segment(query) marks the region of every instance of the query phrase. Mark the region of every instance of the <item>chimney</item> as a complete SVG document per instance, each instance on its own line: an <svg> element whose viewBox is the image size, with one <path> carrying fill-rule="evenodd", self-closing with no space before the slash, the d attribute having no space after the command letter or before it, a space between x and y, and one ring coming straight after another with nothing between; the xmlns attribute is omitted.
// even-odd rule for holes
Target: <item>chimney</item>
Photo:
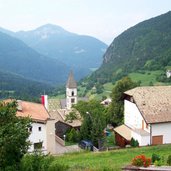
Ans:
<svg viewBox="0 0 171 171"><path fill-rule="evenodd" d="M22 100L17 100L17 109L18 111L22 111Z"/></svg>
<svg viewBox="0 0 171 171"><path fill-rule="evenodd" d="M42 106L43 104L46 109L47 111L48 109L48 95L42 95L41 98Z"/></svg>

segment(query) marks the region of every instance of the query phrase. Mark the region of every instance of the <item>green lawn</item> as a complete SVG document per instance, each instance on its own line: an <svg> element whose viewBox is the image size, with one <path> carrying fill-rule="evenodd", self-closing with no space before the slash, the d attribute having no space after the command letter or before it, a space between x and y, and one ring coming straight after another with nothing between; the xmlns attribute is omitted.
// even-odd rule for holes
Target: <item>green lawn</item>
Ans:
<svg viewBox="0 0 171 171"><path fill-rule="evenodd" d="M130 73L129 76L132 80L136 82L141 81L141 86L149 86L152 82L154 85L159 84L163 84L156 81L156 77L160 75L160 74L163 72L159 70L157 71L147 71L144 73Z"/></svg>
<svg viewBox="0 0 171 171"><path fill-rule="evenodd" d="M160 156L164 156L166 159L169 154L171 154L171 145L164 145L160 146L156 146L137 148L130 148L105 152L99 152L95 153L91 152L82 152L78 153L66 154L62 156L57 156L56 159L60 164L64 164L68 165L70 169L68 170L73 171L79 171L83 170L90 171L111 171L109 170L116 171L120 171L122 167L131 163L132 158L133 158L138 155L143 154L147 156L147 157L151 157L153 153L159 154Z"/></svg>

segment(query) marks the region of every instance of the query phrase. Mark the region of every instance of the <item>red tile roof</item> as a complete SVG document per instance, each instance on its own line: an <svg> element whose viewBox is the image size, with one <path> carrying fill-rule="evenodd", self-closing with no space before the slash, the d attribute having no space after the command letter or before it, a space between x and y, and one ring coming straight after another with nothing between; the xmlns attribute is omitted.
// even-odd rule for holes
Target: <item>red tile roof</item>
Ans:
<svg viewBox="0 0 171 171"><path fill-rule="evenodd" d="M41 104L30 102L25 101L21 101L22 109L20 112L18 109L17 114L17 116L25 117L30 116L33 121L46 121L49 117L50 119L50 117L47 111L43 105Z"/></svg>

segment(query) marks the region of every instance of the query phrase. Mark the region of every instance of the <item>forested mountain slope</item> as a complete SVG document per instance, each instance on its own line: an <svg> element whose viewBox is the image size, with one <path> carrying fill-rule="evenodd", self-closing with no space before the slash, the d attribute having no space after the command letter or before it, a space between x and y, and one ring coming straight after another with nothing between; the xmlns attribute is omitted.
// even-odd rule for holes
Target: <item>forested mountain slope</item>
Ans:
<svg viewBox="0 0 171 171"><path fill-rule="evenodd" d="M99 83L111 82L119 79L123 76L128 74L132 72L135 72L139 70L165 70L167 66L171 66L171 12L167 12L167 13L140 23L132 27L125 31L117 37L114 40L107 50L103 57L103 63L101 67L95 72L94 72L90 78L91 82L101 82Z"/></svg>
<svg viewBox="0 0 171 171"><path fill-rule="evenodd" d="M9 72L18 74L28 79L32 79L32 80L44 82L52 84L60 84L65 82L70 69L64 64L60 62L56 59L48 58L40 54L34 50L29 47L20 40L1 32L0 33L0 69L3 71L9 71Z"/></svg>
<svg viewBox="0 0 171 171"><path fill-rule="evenodd" d="M41 95L49 92L50 93L53 88L52 86L42 83L26 79L16 74L11 73L2 71L0 71L0 99L3 98L15 98L19 99L32 100L40 98L40 94Z"/></svg>

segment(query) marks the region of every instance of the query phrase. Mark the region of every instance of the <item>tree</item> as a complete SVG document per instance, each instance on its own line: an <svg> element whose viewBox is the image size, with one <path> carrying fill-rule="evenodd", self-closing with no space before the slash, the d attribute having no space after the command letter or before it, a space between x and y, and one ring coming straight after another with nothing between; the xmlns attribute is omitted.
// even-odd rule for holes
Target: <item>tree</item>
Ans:
<svg viewBox="0 0 171 171"><path fill-rule="evenodd" d="M106 125L106 110L104 106L100 104L100 102L95 100L91 100L88 102L82 102L84 101L78 102L78 103L75 107L80 113L83 119L82 124L80 130L80 138L83 139L91 140L95 146L96 146L100 145L98 143L103 137L103 131Z"/></svg>
<svg viewBox="0 0 171 171"><path fill-rule="evenodd" d="M27 151L29 146L29 144L27 140L29 136L28 128L30 127L30 120L29 118L25 118L17 117L16 115L17 107L17 103L14 101L10 103L0 103L0 169L4 170L9 167L13 167L13 168L17 167L20 161L23 156Z"/></svg>
<svg viewBox="0 0 171 171"><path fill-rule="evenodd" d="M123 123L123 119L124 115L123 116L124 110L124 92L137 86L137 83L133 82L129 77L124 77L124 78L118 81L112 91L111 98L112 96L112 101L109 107L107 114L107 121L115 126L117 126Z"/></svg>

